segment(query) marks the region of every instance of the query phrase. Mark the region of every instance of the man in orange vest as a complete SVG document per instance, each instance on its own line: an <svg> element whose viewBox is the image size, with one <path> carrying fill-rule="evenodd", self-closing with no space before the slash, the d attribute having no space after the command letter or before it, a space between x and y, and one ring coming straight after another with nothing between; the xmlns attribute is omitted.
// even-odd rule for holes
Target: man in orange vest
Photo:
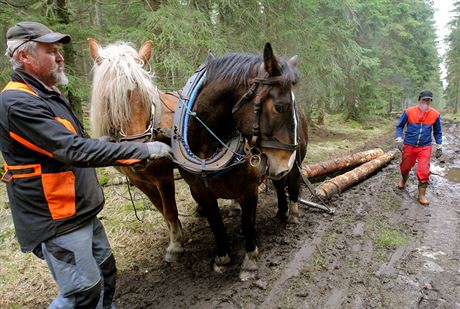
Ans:
<svg viewBox="0 0 460 309"><path fill-rule="evenodd" d="M432 92L428 90L424 90L419 95L417 105L407 108L403 113L396 127L396 142L399 149L402 153L402 159L400 164L400 168L402 177L397 185L399 189L404 189L411 169L418 161L418 167L416 173L418 180L419 203L423 205L430 205L426 197L426 190L429 183L430 165L430 161L432 149L432 136L433 134L436 142L436 148L435 157L439 159L442 155L442 129L440 119L440 113L430 106L432 102L433 96ZM403 130L407 124L404 140L402 137Z"/></svg>
<svg viewBox="0 0 460 309"><path fill-rule="evenodd" d="M2 178L6 185L17 238L23 252L31 252L45 260L60 291L48 308L113 308L113 296L115 291L116 273L115 260L103 226L97 216L104 206L104 197L93 167L103 166L139 164L170 155L170 146L159 142L140 143L132 142L114 143L88 138L83 127L66 98L60 92L57 86L68 83L64 70L64 59L61 53L61 44L70 43L70 36L52 31L42 24L34 22L20 22L7 31L7 55L14 69L11 81L0 94L0 146L5 162L5 173Z"/></svg>

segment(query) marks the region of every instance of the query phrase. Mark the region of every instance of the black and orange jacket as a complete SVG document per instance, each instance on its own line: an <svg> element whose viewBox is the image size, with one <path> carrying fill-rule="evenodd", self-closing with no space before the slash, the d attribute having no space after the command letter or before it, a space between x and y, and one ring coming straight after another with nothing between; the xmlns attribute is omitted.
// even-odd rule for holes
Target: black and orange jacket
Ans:
<svg viewBox="0 0 460 309"><path fill-rule="evenodd" d="M17 237L22 251L29 252L46 239L69 231L100 212L104 203L104 197L93 167L116 165L126 165L140 162L148 157L147 145L140 143L113 143L87 138L82 125L75 115L66 99L58 92L47 87L33 77L20 70L16 70L12 75L12 80L0 94L0 146L5 162L5 173L2 178L6 185Z"/></svg>

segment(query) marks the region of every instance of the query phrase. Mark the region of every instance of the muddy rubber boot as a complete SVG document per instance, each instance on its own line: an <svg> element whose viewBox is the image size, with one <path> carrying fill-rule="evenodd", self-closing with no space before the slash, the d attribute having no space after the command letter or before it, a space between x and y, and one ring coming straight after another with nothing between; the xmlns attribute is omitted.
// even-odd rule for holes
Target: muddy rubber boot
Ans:
<svg viewBox="0 0 460 309"><path fill-rule="evenodd" d="M425 195L428 184L424 183L419 183L418 189L419 193L419 199L418 199L420 204L426 206L430 205L429 204L429 201L427 200Z"/></svg>
<svg viewBox="0 0 460 309"><path fill-rule="evenodd" d="M405 189L405 186L409 176L409 174L405 174L407 175L402 175L402 177L400 181L398 182L397 187L397 188L401 190Z"/></svg>

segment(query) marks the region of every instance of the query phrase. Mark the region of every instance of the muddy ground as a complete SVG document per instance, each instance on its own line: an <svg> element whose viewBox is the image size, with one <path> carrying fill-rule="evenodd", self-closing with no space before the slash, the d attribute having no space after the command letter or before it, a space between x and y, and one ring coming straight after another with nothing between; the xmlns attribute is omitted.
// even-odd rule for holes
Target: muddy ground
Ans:
<svg viewBox="0 0 460 309"><path fill-rule="evenodd" d="M426 208L417 203L417 180L412 171L406 190L400 191L394 187L399 177L399 157L372 177L332 199L329 205L337 210L333 216L303 206L299 224L286 224L275 218L276 208L274 192L270 189L261 191L257 217L257 238L260 254L258 280L243 283L238 280L239 268L244 256L244 241L240 228L240 215L227 205L221 208L231 245L232 264L224 274L212 273L212 262L214 255L214 241L206 220L189 214L190 208L185 209L183 205L192 202L179 198L181 217L186 237L186 252L179 263L167 264L161 260L167 243L167 233L155 233L156 240L150 243L146 241L146 248L133 266L120 271L116 302L117 308L448 308L460 308L460 123L444 122L444 154L441 162L433 158L431 181L427 196L432 203ZM392 133L367 147L380 146L386 150L394 148ZM184 184L178 180L177 191L186 191ZM308 190L303 188L304 197L309 199Z"/></svg>
<svg viewBox="0 0 460 309"><path fill-rule="evenodd" d="M194 216L195 205L183 180L177 181L176 196L184 230L186 252L178 263L168 264L162 261L169 240L161 213L152 208L146 211L139 210L138 217L145 217L143 222L137 221L132 210L126 185L114 185L120 178L111 173L99 175L112 183L104 187L107 205L99 216L104 223L119 266L116 308L357 308L437 308L460 309L460 124L443 120L445 140L443 162L432 159L432 185L428 188L429 208L417 204L417 183L414 173L411 173L407 190L401 191L395 188L399 175L398 158L370 178L332 199L329 205L337 210L334 216L306 207L301 207L302 216L297 224L287 224L276 219L276 197L270 185L261 191L257 217L257 240L260 252L258 279L250 282L240 282L238 278L240 266L244 256L244 241L240 228L240 214L225 201L219 201L230 241L232 263L224 274L213 273L212 266L215 250L214 240L205 218ZM57 289L43 261L19 251L2 183L0 194L0 308L46 308L56 294ZM393 128L386 134L372 140L360 149L352 149L347 141L361 141L363 136L331 135L325 130L314 131L311 137L314 141L342 140L337 151L348 153L380 146L386 150L393 149ZM142 194L132 188L137 207L143 204ZM328 157L336 157L340 154L327 150ZM304 198L311 199L305 187L303 193ZM316 156L322 152L315 146ZM315 155L313 150L310 159Z"/></svg>

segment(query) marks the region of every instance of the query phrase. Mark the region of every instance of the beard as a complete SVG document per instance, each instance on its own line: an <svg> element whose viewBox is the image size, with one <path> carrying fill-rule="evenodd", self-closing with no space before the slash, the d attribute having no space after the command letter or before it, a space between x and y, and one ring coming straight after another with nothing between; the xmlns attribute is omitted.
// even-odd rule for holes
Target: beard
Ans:
<svg viewBox="0 0 460 309"><path fill-rule="evenodd" d="M423 112L426 112L429 108L428 104L424 103L422 103L418 106L420 106L420 110Z"/></svg>
<svg viewBox="0 0 460 309"><path fill-rule="evenodd" d="M56 86L63 85L67 85L69 81L67 77L64 72L64 68L65 67L54 64L52 69L51 72L51 78L53 79L54 83Z"/></svg>

